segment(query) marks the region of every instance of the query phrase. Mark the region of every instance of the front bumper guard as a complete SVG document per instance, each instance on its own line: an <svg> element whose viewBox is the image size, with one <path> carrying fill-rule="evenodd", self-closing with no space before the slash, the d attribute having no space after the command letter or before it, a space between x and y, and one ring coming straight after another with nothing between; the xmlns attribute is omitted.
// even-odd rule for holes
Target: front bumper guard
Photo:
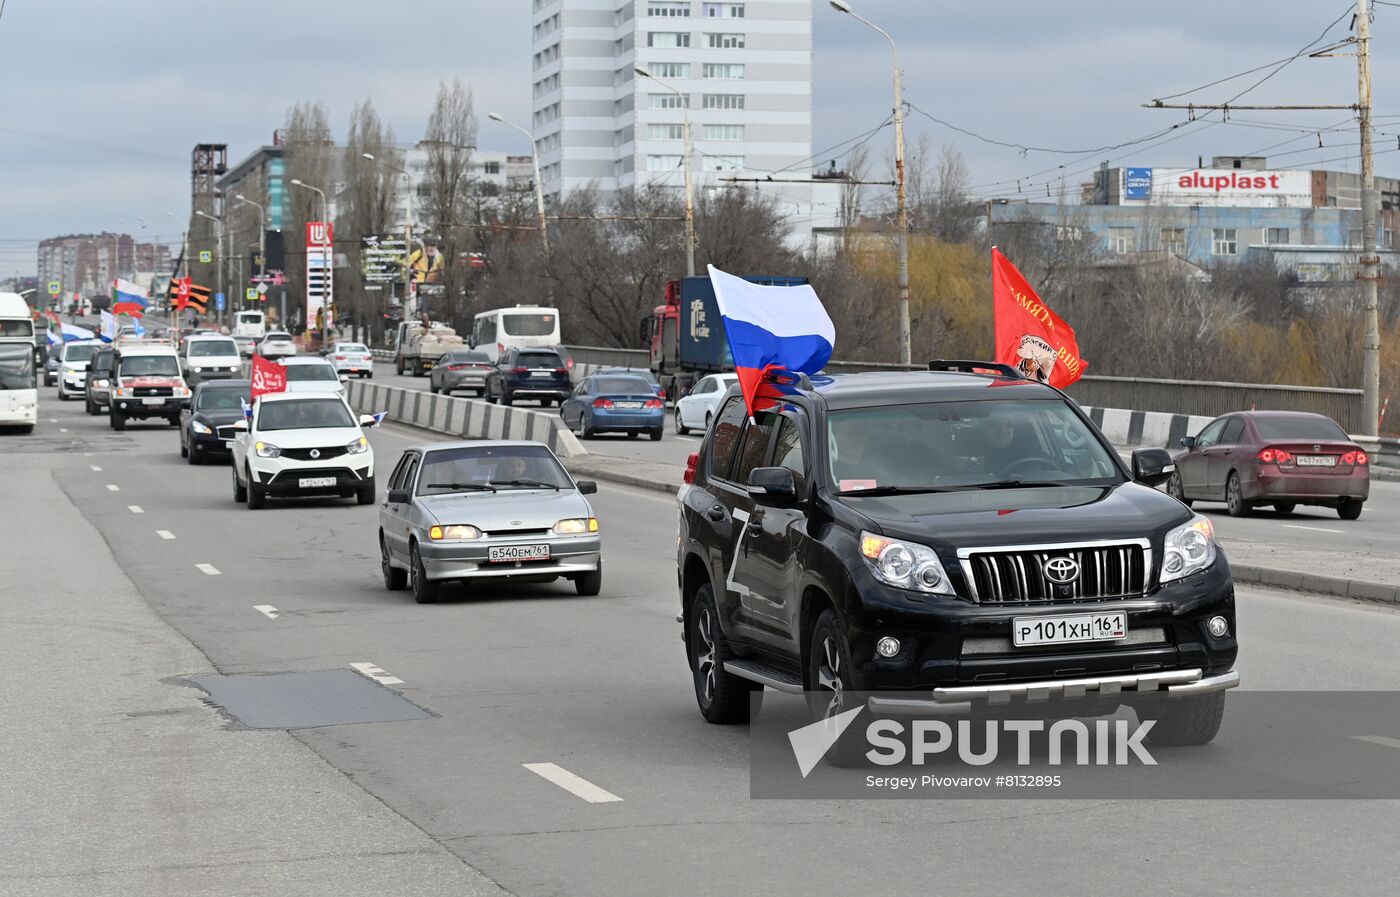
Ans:
<svg viewBox="0 0 1400 897"><path fill-rule="evenodd" d="M1126 692L1138 694L1164 694L1170 698L1200 695L1228 690L1241 684L1238 670L1212 676L1204 676L1202 669L1192 669L1128 675L935 688L928 698L870 697L866 704L873 713L900 714L958 714L972 711L975 702L984 702L990 706L1005 705L1018 698L1030 703L1082 698L1092 692L1102 696L1111 696Z"/></svg>

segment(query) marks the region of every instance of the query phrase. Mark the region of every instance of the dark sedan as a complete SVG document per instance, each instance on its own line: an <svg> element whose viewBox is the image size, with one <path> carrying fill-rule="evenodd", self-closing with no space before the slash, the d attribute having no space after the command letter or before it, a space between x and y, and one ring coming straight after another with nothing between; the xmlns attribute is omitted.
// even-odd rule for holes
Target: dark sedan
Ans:
<svg viewBox="0 0 1400 897"><path fill-rule="evenodd" d="M479 396L485 394L487 377L494 368L485 352L475 350L461 349L451 351L441 358L429 373L429 392L451 395L455 391L471 389Z"/></svg>
<svg viewBox="0 0 1400 897"><path fill-rule="evenodd" d="M180 411L180 453L192 465L197 465L211 457L225 458L231 455L234 422L244 419L243 404L249 400L251 381L225 379L206 381L197 387L190 402Z"/></svg>
<svg viewBox="0 0 1400 897"><path fill-rule="evenodd" d="M1231 516L1246 516L1256 507L1270 504L1277 513L1289 514L1300 504L1335 508L1342 519L1357 519L1369 494L1369 456L1331 419L1322 415L1300 412L1252 411L1232 413L1213 420L1196 436L1181 439L1185 451L1176 454L1176 469L1168 483L1168 492L1189 506L1195 500L1224 501Z"/></svg>

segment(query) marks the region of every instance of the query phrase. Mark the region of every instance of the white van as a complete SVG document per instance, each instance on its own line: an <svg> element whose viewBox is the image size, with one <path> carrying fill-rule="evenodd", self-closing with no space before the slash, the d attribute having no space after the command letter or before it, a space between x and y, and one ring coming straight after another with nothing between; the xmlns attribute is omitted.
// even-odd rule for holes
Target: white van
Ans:
<svg viewBox="0 0 1400 897"><path fill-rule="evenodd" d="M37 404L38 400L35 340L35 329L30 306L18 293L0 293L0 427L18 427L21 432L32 431L37 421Z"/></svg>
<svg viewBox="0 0 1400 897"><path fill-rule="evenodd" d="M235 314L234 331L232 336L242 336L260 339L266 334L266 318L263 311L240 311Z"/></svg>
<svg viewBox="0 0 1400 897"><path fill-rule="evenodd" d="M518 305L480 313L475 316L470 342L470 347L486 353L493 364L505 350L513 347L526 348L556 346L561 343L560 317L557 309L532 305Z"/></svg>
<svg viewBox="0 0 1400 897"><path fill-rule="evenodd" d="M236 342L230 337L212 333L195 333L183 340L180 350L180 367L187 384L192 386L208 380L237 378L241 375L243 362Z"/></svg>

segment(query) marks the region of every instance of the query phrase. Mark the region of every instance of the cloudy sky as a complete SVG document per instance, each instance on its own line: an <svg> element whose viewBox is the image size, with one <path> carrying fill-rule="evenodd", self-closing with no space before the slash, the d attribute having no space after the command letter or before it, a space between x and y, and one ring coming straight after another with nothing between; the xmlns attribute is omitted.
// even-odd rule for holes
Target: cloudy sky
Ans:
<svg viewBox="0 0 1400 897"><path fill-rule="evenodd" d="M197 142L227 142L233 162L270 139L291 104L301 99L322 99L341 132L355 102L369 96L406 143L420 137L438 81L458 77L474 89L478 109L528 121L531 85L530 0L418 0L412 3L350 0L0 0L0 274L33 273L38 238L79 231L120 230L174 241L188 209L190 148ZM1347 112L1236 112L1229 123L1196 122L1153 141L1107 150L1186 120L1185 113L1141 109L1139 104L1291 56L1340 18L1329 38L1347 37L1349 0L1252 0L1239 4L1187 0L1155 4L1058 0L852 0L853 5L895 35L903 58L909 102L949 124L994 140L1036 148L1088 151L1070 155L1001 147L914 115L910 134L956 145L965 154L978 197L1017 195L1042 196L1063 170L1072 186L1103 159L1126 164L1193 167L1198 156L1266 151L1279 167L1356 169L1356 137ZM815 0L814 153L878 126L890 108L889 48L880 36ZM1333 104L1355 102L1355 59L1303 57L1241 99L1240 103ZM1400 6L1377 5L1374 20L1377 130L1378 174L1400 175L1400 97L1387 94L1400 72ZM483 147L524 152L523 137L485 121L478 141ZM1189 96L1200 103L1226 101L1270 70ZM893 137L888 128L869 143L878 159L888 158Z"/></svg>

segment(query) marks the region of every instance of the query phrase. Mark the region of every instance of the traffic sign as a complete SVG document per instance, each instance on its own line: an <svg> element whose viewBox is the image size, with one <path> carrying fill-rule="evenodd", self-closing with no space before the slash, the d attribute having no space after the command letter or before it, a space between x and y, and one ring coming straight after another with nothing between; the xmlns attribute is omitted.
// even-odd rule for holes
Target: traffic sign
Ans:
<svg viewBox="0 0 1400 897"><path fill-rule="evenodd" d="M55 280L47 283L47 290L50 296L58 296L62 291L62 286L60 282Z"/></svg>
<svg viewBox="0 0 1400 897"><path fill-rule="evenodd" d="M216 311L223 311L225 307L225 294L221 292L215 294L215 307Z"/></svg>
<svg viewBox="0 0 1400 897"><path fill-rule="evenodd" d="M199 253L199 261L202 263L210 263L212 260L212 251L208 250L201 250Z"/></svg>
<svg viewBox="0 0 1400 897"><path fill-rule="evenodd" d="M251 301L257 300L259 294L257 290L251 287L246 289L245 296L246 300Z"/></svg>
<svg viewBox="0 0 1400 897"><path fill-rule="evenodd" d="M256 292L260 295L265 295L268 290L267 284L264 282L260 282L256 288Z"/></svg>

